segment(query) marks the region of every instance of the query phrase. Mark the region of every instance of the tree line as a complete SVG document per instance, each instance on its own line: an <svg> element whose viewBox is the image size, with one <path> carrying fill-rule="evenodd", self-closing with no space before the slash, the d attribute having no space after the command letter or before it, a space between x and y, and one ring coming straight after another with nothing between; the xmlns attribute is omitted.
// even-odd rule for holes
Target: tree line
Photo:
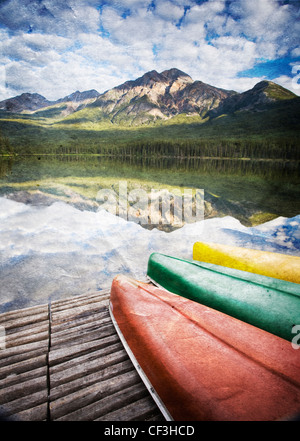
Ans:
<svg viewBox="0 0 300 441"><path fill-rule="evenodd" d="M59 154L95 154L116 157L162 157L185 158L210 157L230 158L273 159L300 160L300 150L298 140L290 139L275 141L277 140L223 140L219 141L213 140L185 141L157 141L159 140L133 142L116 145L110 144L97 145L96 143L88 146L79 144L58 146L57 148L52 149L52 153Z"/></svg>
<svg viewBox="0 0 300 441"><path fill-rule="evenodd" d="M296 160L300 160L300 149L298 139L294 138L264 139L238 139L234 140L230 139L224 140L211 139L179 140L145 140L120 143L115 144L111 142L100 142L94 139L91 141L73 140L69 140L63 144L59 144L51 143L38 146L25 143L16 147L12 146L7 139L0 134L0 154L11 154L15 153L21 155L43 154L56 155L80 155L91 154L123 158L137 157L146 158L161 158L165 157L180 158L195 158L202 157L269 159Z"/></svg>

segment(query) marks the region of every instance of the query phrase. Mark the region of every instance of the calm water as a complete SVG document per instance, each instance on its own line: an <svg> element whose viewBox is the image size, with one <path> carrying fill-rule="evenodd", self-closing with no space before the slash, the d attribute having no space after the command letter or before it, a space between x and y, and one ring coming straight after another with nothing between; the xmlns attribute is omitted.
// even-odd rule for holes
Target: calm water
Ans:
<svg viewBox="0 0 300 441"><path fill-rule="evenodd" d="M1 263L0 312L41 304L110 287L114 276L123 273L142 281L145 276L149 254L153 252L161 252L192 260L192 244L196 241L205 240L263 250L299 255L299 229L300 213L299 164L293 163L219 160L172 160L168 159L141 161L131 159L126 161L96 157L48 157L44 156L0 161L0 196L7 196L0 199L0 255ZM126 181L129 190L141 188L148 193L153 189L204 189L206 221L172 231L174 224L153 227L165 231L158 231L149 226L144 228L100 210L97 195L100 189L118 190L119 183ZM272 222L252 228L248 225L262 223L279 216L293 219L276 219ZM17 204L9 198L29 205ZM54 204L58 200L66 203Z"/></svg>
<svg viewBox="0 0 300 441"><path fill-rule="evenodd" d="M94 156L37 156L18 159L0 159L0 196L5 195L10 198L35 205L39 204L50 205L54 200L59 199L84 210L97 210L97 194L100 189L109 188L117 190L119 181L127 181L128 191L137 188L142 188L148 192L152 189L192 188L197 189L204 189L205 207L205 217L216 217L230 215L240 220L246 225L254 225L279 216L292 217L300 214L300 162L215 159L144 159L132 158L120 159Z"/></svg>

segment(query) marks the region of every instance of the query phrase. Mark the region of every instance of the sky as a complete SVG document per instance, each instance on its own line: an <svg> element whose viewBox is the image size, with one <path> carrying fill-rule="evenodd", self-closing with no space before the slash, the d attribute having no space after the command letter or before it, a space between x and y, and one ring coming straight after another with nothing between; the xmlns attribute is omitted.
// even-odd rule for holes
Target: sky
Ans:
<svg viewBox="0 0 300 441"><path fill-rule="evenodd" d="M101 93L128 80L134 80L150 70L161 71L175 67L190 75L195 80L199 80L214 86L242 92L251 88L258 82L265 79L273 81L300 95L300 1L256 0L114 0L0 0L0 101L26 92L38 93L50 100L59 99L77 90L83 91L93 89Z"/></svg>

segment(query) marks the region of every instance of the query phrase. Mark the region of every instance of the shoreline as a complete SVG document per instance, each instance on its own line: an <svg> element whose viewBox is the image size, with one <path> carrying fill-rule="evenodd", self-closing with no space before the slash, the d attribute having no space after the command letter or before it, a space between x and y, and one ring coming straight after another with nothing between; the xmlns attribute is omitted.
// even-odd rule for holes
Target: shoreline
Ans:
<svg viewBox="0 0 300 441"><path fill-rule="evenodd" d="M171 155L161 155L149 156L134 154L108 154L86 153L69 153L65 154L55 153L42 153L22 154L15 153L11 154L0 154L0 159L5 158L18 158L18 159L34 157L57 157L55 158L64 157L98 157L120 159L130 158L143 159L147 159L149 160L154 159L158 160L162 159L187 160L199 159L206 160L220 160L243 161L273 162L275 163L280 162L296 163L300 163L300 159L276 158L248 157L237 157L215 156L200 156L202 155L190 156L186 155L186 156L181 155L177 156Z"/></svg>

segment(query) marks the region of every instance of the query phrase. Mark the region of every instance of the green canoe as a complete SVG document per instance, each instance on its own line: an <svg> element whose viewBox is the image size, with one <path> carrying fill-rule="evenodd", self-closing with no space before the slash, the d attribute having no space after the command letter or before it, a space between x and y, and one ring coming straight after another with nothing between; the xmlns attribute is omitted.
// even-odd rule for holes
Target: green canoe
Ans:
<svg viewBox="0 0 300 441"><path fill-rule="evenodd" d="M185 260L157 253L152 253L148 262L147 275L154 283L174 293L198 302L279 336L291 342L295 336L293 328L300 323L300 285L295 283L212 264L190 260Z"/></svg>

